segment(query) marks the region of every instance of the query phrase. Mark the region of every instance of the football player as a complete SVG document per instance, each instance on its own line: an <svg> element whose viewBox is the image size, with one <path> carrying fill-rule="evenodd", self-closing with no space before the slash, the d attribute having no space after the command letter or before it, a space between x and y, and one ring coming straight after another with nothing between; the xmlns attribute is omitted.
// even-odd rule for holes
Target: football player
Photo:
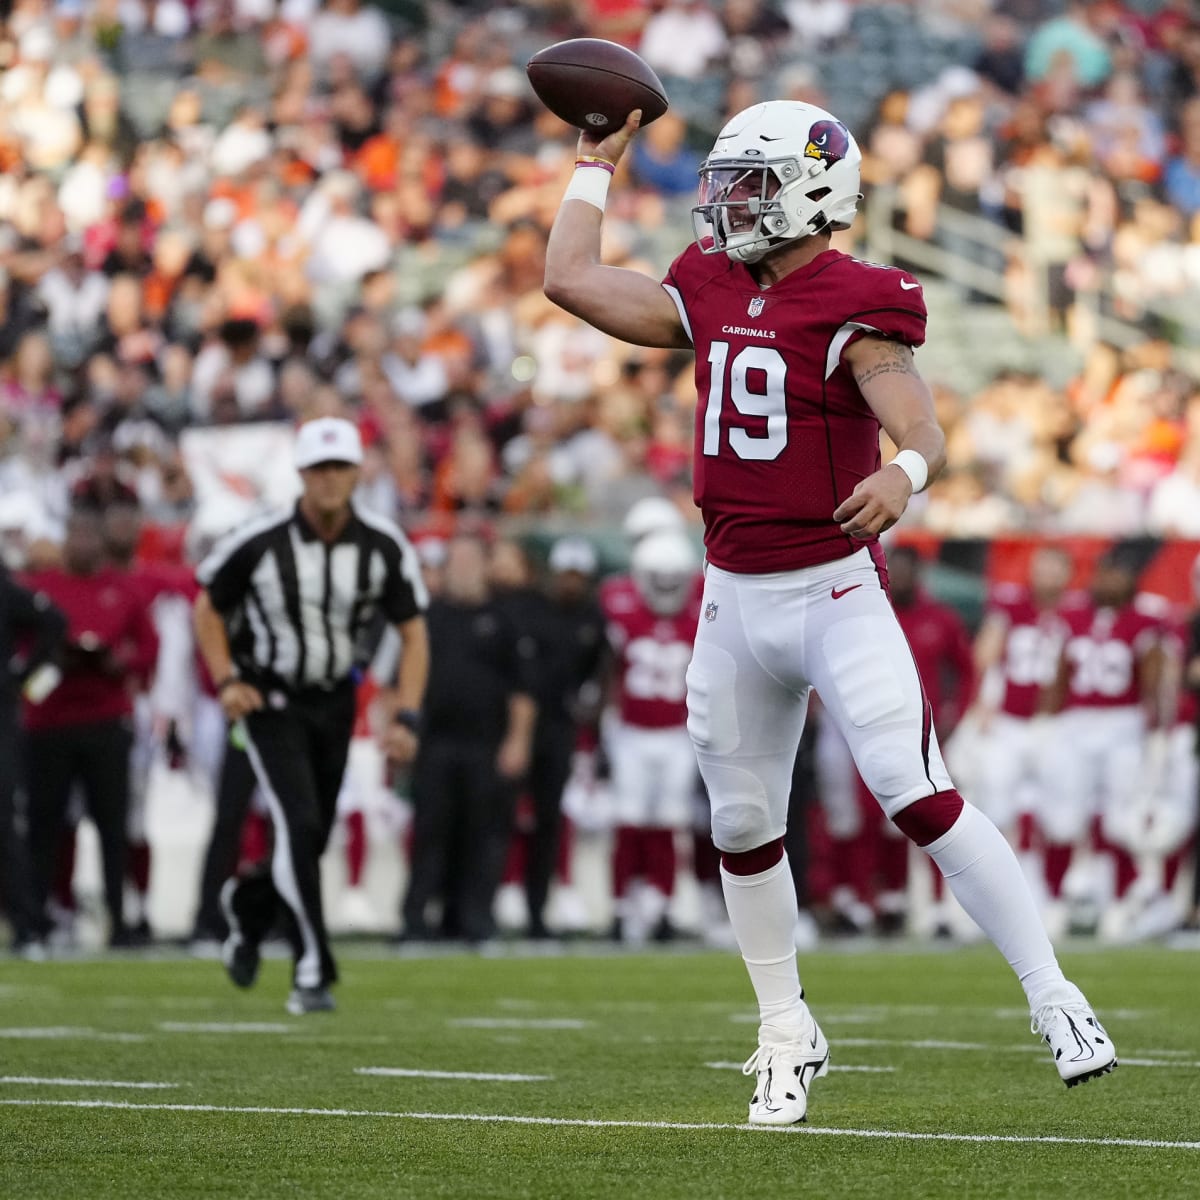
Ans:
<svg viewBox="0 0 1200 1200"><path fill-rule="evenodd" d="M165 750L170 764L177 765L183 754L180 738L186 707L193 649L189 608L197 590L191 570L180 563L146 561L137 554L142 525L139 508L119 503L108 508L103 515L104 544L109 563L138 594L156 629L158 649L154 673L142 681L134 701L134 737L131 751L129 804L127 818L126 874L127 878L126 912L130 939L137 943L150 942L149 907L151 848L147 835L147 811L151 770L156 757Z"/></svg>
<svg viewBox="0 0 1200 1200"><path fill-rule="evenodd" d="M645 536L631 555L632 592L608 593L604 609L615 674L615 702L619 721L610 732L609 756L613 773L616 834L613 855L613 891L620 938L635 945L666 926L667 909L674 890L676 868L675 835L689 827L697 774L696 756L687 730L686 675L699 616L696 581L700 565L698 555L684 533L665 531Z"/></svg>
<svg viewBox="0 0 1200 1200"><path fill-rule="evenodd" d="M979 806L1012 838L1022 792L1035 796L1032 807L1040 809L1039 796L1047 781L1045 723L1036 721L1041 694L1054 682L1067 629L1060 612L1072 574L1072 560L1067 552L1051 545L1038 548L1030 563L1028 586L1003 582L994 588L973 650L980 687L973 714L982 735L979 741Z"/></svg>
<svg viewBox="0 0 1200 1200"><path fill-rule="evenodd" d="M1148 730L1159 728L1162 712L1163 620L1135 602L1138 573L1116 552L1110 551L1097 562L1089 596L1063 610L1066 632L1056 680L1047 700L1048 711L1060 713L1048 764L1056 786L1043 805L1038 818L1046 844L1045 863L1047 888L1056 903L1063 897L1063 883L1077 848L1085 846L1092 835L1120 826L1123 812L1136 798L1146 760ZM1134 862L1128 851L1100 837L1097 848L1111 852L1116 866L1115 894L1122 901L1137 875ZM1065 914L1057 906L1051 909L1052 926Z"/></svg>
<svg viewBox="0 0 1200 1200"><path fill-rule="evenodd" d="M695 349L697 391L694 487L706 530L707 567L701 620L688 679L688 723L709 795L729 915L760 1006L759 1046L744 1068L758 1078L749 1109L751 1123L789 1124L805 1118L809 1085L828 1068L828 1043L803 998L792 939L798 905L783 847L789 786L809 692L814 686L851 747L860 773L890 818L934 858L961 904L1003 952L1027 992L1035 1029L1046 1039L1067 1085L1112 1069L1115 1051L1081 992L1064 979L1013 851L988 819L961 799L946 771L916 667L888 599L886 568L877 540L945 462L944 438L912 352L924 340L926 315L920 284L906 272L862 262L830 248L831 232L851 226L859 200L861 152L843 124L815 105L777 101L752 106L729 119L701 167L695 241L673 262L663 281L601 263L601 222L612 172L636 132L640 111L603 140L582 133L577 163L547 247L545 289L551 300L603 331L634 344ZM880 426L900 450L890 463L880 463Z"/></svg>

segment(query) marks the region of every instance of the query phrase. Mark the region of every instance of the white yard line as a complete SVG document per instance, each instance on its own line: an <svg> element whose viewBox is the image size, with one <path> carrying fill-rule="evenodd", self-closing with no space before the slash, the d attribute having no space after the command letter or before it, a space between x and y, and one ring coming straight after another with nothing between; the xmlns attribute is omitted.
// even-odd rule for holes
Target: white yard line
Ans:
<svg viewBox="0 0 1200 1200"><path fill-rule="evenodd" d="M744 1124L614 1120L471 1113L442 1113L415 1111L385 1111L320 1108L135 1103L126 1101L82 1100L0 1099L0 1106L49 1107L114 1110L261 1115L285 1115L498 1124L605 1129L611 1128L674 1131L720 1131L914 1141L954 1142L984 1144L1046 1144L1200 1151L1200 1141L1185 1141L1121 1138L1094 1138L1042 1135L1031 1136L820 1127L801 1125L786 1127L754 1126Z"/></svg>
<svg viewBox="0 0 1200 1200"><path fill-rule="evenodd" d="M142 1082L52 1077L12 1076L0 1076L0 1084L77 1087L92 1087L153 1090L178 1088L180 1084L171 1082Z"/></svg>
<svg viewBox="0 0 1200 1200"><path fill-rule="evenodd" d="M558 1030L580 1030L588 1027L592 1023L585 1020L570 1018L502 1018L480 1017L453 1019L447 1021L449 1025L460 1028L499 1029L535 1029Z"/></svg>
<svg viewBox="0 0 1200 1200"><path fill-rule="evenodd" d="M892 1066L830 1064L828 1069L832 1072L865 1073L892 1073L897 1069ZM706 1068L722 1070L742 1070L743 1063L727 1061L710 1061L703 1064Z"/></svg>
<svg viewBox="0 0 1200 1200"><path fill-rule="evenodd" d="M1120 1066L1131 1066L1165 1068L1180 1068L1193 1069L1200 1068L1200 1061L1185 1061L1177 1059L1164 1059L1144 1057L1126 1057L1122 1055L1117 1055Z"/></svg>
<svg viewBox="0 0 1200 1200"><path fill-rule="evenodd" d="M543 1075L432 1070L385 1067L362 1067L353 1069L357 1075L408 1078L423 1078L443 1080L465 1080L487 1082L539 1082L552 1080L553 1076Z"/></svg>
<svg viewBox="0 0 1200 1200"><path fill-rule="evenodd" d="M170 1033L255 1034L292 1034L300 1031L300 1026L292 1024L263 1022L160 1022L157 1027L161 1031Z"/></svg>
<svg viewBox="0 0 1200 1200"><path fill-rule="evenodd" d="M146 1036L141 1034L101 1032L87 1027L18 1027L0 1028L0 1039L61 1040L77 1040L131 1042L141 1042L146 1040Z"/></svg>

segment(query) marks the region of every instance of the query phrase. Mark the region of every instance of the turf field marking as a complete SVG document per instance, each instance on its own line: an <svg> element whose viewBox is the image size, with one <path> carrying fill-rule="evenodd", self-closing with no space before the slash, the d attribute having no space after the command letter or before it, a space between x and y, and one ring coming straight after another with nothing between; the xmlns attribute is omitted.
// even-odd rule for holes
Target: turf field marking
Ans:
<svg viewBox="0 0 1200 1200"><path fill-rule="evenodd" d="M18 1027L0 1028L0 1038L9 1039L30 1039L45 1040L49 1039L130 1042L141 1042L147 1040L145 1035L132 1033L116 1033L102 1032L86 1027L78 1027L56 1026L57 1027Z"/></svg>
<svg viewBox="0 0 1200 1200"><path fill-rule="evenodd" d="M28 1076L0 1076L0 1084L36 1085L43 1086L95 1087L152 1090L178 1088L180 1084L171 1082L144 1082Z"/></svg>
<svg viewBox="0 0 1200 1200"><path fill-rule="evenodd" d="M170 1033L257 1034L292 1034L299 1031L299 1025L265 1022L168 1022L159 1022L157 1029Z"/></svg>
<svg viewBox="0 0 1200 1200"><path fill-rule="evenodd" d="M1043 1047L1034 1045L1010 1045L1006 1046L983 1043L937 1039L903 1039L840 1037L835 1040L841 1046L865 1047L886 1046L928 1050L981 1051L1023 1053L1044 1053Z"/></svg>
<svg viewBox="0 0 1200 1200"><path fill-rule="evenodd" d="M41 1107L194 1113L338 1117L564 1127L641 1129L671 1131L728 1131L744 1133L845 1137L866 1139L1001 1144L1047 1144L1200 1151L1200 1141L1074 1137L1050 1135L1006 1135L821 1127L802 1125L776 1127L726 1123L699 1123L571 1118L499 1114L358 1110L346 1109L167 1103L141 1103L111 1100L53 1100L31 1099L0 1099L0 1106Z"/></svg>
<svg viewBox="0 0 1200 1200"><path fill-rule="evenodd" d="M496 1029L535 1029L558 1030L580 1030L588 1027L592 1023L581 1019L569 1018L501 1018L482 1017L450 1019L447 1024L461 1028Z"/></svg>
<svg viewBox="0 0 1200 1200"><path fill-rule="evenodd" d="M830 1064L828 1070L833 1071L855 1073L892 1073L897 1069L892 1066L882 1066ZM738 1062L716 1061L703 1063L706 1068L725 1070L742 1070L743 1064Z"/></svg>
<svg viewBox="0 0 1200 1200"><path fill-rule="evenodd" d="M1128 1058L1120 1055L1119 1060L1120 1065L1162 1068L1188 1068L1193 1069L1200 1068L1200 1061L1185 1061L1177 1059L1142 1058Z"/></svg>
<svg viewBox="0 0 1200 1200"><path fill-rule="evenodd" d="M539 1082L552 1080L552 1076L542 1075L447 1071L382 1067L362 1067L353 1069L355 1074L369 1076L416 1078L424 1078L444 1080L465 1080L489 1082Z"/></svg>

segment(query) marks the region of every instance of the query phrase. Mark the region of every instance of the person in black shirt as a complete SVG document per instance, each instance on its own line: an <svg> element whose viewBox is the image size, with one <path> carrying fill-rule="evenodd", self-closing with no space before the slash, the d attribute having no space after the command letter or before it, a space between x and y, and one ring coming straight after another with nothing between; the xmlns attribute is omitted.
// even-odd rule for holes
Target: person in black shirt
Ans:
<svg viewBox="0 0 1200 1200"><path fill-rule="evenodd" d="M416 940L433 936L427 911L433 899L443 900L441 934L480 943L494 934L492 907L511 833L515 786L528 770L536 712L532 667L535 649L531 639L514 628L506 610L489 595L485 546L477 537L459 534L448 542L441 597L431 604L427 615L432 666L424 712L421 743L412 775L414 818L411 877L403 906L405 937Z"/></svg>
<svg viewBox="0 0 1200 1200"><path fill-rule="evenodd" d="M509 602L515 624L528 631L536 646L535 696L538 712L527 784L532 820L526 840L525 879L529 936L538 939L550 936L543 917L557 861L561 826L561 801L570 772L580 721L597 719L602 690L601 677L607 654L604 617L591 592L598 563L592 544L580 537L565 537L553 543L548 560L550 575L546 591L513 592Z"/></svg>
<svg viewBox="0 0 1200 1200"><path fill-rule="evenodd" d="M22 693L37 701L51 690L59 677L55 661L68 627L63 613L42 594L33 592L15 583L4 566L0 565L0 692L0 900L12 927L14 951L37 956L45 931L31 883L29 853L17 819L17 782L19 775L19 708Z"/></svg>
<svg viewBox="0 0 1200 1200"><path fill-rule="evenodd" d="M322 912L319 863L331 830L355 719L355 677L365 667L364 641L378 612L395 626L403 644L397 685L390 698L394 719L384 745L393 761L404 764L416 756L420 704L428 670L428 645L423 615L426 597L415 552L403 534L387 521L359 512L350 499L358 482L363 447L356 427L348 421L328 416L304 423L296 436L295 462L303 480L303 494L294 509L247 525L218 544L196 572L203 589L194 612L197 640L228 719L236 723L272 815L276 839L270 872L227 883L221 899L231 931L224 948L224 963L235 985L250 986L258 975L259 943L269 930L282 899L293 919L294 987L286 1007L295 1014L333 1008L328 986L338 978Z"/></svg>

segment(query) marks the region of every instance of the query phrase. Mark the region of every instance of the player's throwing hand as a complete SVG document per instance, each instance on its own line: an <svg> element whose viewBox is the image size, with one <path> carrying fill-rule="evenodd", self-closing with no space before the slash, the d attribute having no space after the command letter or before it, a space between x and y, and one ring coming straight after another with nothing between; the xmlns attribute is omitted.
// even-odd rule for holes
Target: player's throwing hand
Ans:
<svg viewBox="0 0 1200 1200"><path fill-rule="evenodd" d="M632 139L640 124L642 113L641 109L635 109L628 116L622 128L598 140L588 131L581 132L578 142L577 153L580 159L591 157L600 158L616 166Z"/></svg>

